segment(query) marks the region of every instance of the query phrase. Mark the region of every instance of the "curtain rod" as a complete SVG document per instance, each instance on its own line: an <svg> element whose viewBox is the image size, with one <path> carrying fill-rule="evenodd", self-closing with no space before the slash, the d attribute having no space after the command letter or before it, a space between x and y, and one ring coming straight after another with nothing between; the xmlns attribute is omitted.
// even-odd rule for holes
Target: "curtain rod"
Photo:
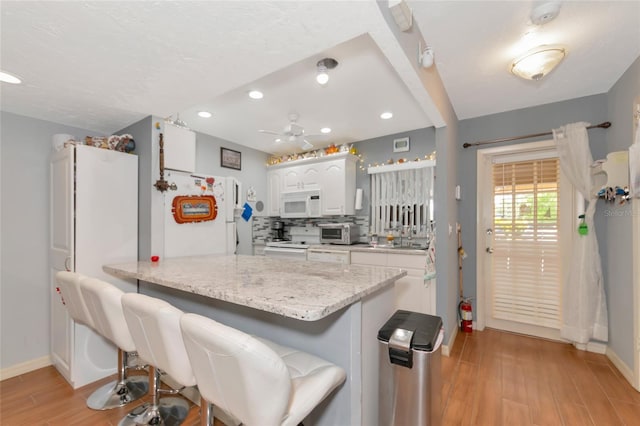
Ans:
<svg viewBox="0 0 640 426"><path fill-rule="evenodd" d="M484 141L480 141L469 143L464 143L462 147L466 148L474 146L497 143L530 138L549 135L553 135L553 131L548 131L550 132L545 132L512 137ZM599 124L586 127L588 129L599 128L603 128L605 129L611 127L611 122L607 121Z"/></svg>

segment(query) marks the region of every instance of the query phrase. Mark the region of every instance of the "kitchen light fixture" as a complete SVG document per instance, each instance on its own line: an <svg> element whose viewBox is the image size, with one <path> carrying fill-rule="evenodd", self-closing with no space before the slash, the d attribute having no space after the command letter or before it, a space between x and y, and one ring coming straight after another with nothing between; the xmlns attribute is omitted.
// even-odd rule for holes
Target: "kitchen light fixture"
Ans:
<svg viewBox="0 0 640 426"><path fill-rule="evenodd" d="M541 45L529 51L520 57L514 60L510 65L510 71L514 74L525 79L537 81L541 79L555 68L564 58L567 50L563 47L555 45Z"/></svg>
<svg viewBox="0 0 640 426"><path fill-rule="evenodd" d="M199 113L198 111L198 116L204 118L211 118L212 116L212 114L210 112L206 111L200 111Z"/></svg>
<svg viewBox="0 0 640 426"><path fill-rule="evenodd" d="M380 116L380 118L385 120L389 119L393 117L393 113L391 112L383 112Z"/></svg>
<svg viewBox="0 0 640 426"><path fill-rule="evenodd" d="M253 99L262 99L264 95L263 94L261 91L255 90L253 90L249 92L249 97Z"/></svg>
<svg viewBox="0 0 640 426"><path fill-rule="evenodd" d="M0 81L12 84L19 84L22 82L21 79L9 73L2 71L0 71Z"/></svg>
<svg viewBox="0 0 640 426"><path fill-rule="evenodd" d="M327 71L336 67L338 63L335 59L331 58L325 58L317 62L317 73L316 78L317 82L321 85L326 85L329 80L329 75Z"/></svg>
<svg viewBox="0 0 640 426"><path fill-rule="evenodd" d="M324 127L320 129L320 132L324 134L327 134L331 132L332 130L333 129L326 127Z"/></svg>
<svg viewBox="0 0 640 426"><path fill-rule="evenodd" d="M433 48L429 46L422 47L419 42L418 57L418 62L422 67L427 68L431 67L434 62L434 57Z"/></svg>

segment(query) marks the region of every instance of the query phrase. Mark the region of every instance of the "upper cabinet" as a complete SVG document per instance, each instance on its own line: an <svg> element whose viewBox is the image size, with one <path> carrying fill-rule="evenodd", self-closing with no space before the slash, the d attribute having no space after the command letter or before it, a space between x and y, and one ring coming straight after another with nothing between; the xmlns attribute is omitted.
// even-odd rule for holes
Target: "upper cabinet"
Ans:
<svg viewBox="0 0 640 426"><path fill-rule="evenodd" d="M196 168L196 134L191 130L165 123L164 128L164 162L165 168L175 170L193 173Z"/></svg>
<svg viewBox="0 0 640 426"><path fill-rule="evenodd" d="M340 153L318 158L300 160L269 166L267 173L268 195L269 202L268 211L270 216L280 216L281 193L290 192L319 189L321 194L321 216L346 215L355 215L355 189L357 156L346 153Z"/></svg>

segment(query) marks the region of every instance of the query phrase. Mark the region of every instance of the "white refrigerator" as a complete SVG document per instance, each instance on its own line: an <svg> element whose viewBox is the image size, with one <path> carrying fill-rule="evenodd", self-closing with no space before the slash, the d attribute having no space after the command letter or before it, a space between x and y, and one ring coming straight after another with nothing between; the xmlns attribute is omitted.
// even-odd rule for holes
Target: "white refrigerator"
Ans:
<svg viewBox="0 0 640 426"><path fill-rule="evenodd" d="M55 281L55 272L62 270L73 271L110 282L126 292L137 292L137 282L118 279L102 271L103 264L136 261L138 246L138 156L89 146L80 145L67 147L52 154L50 164L50 240L49 255L51 294L51 358L54 365L74 389L115 373L117 365L117 350L115 346L84 325L75 324L69 316Z"/></svg>
<svg viewBox="0 0 640 426"><path fill-rule="evenodd" d="M235 254L237 244L236 217L240 210L241 186L235 178L223 177L169 170L166 174L166 180L171 184L175 183L178 189L166 191L164 201L164 254L165 258L216 254Z"/></svg>

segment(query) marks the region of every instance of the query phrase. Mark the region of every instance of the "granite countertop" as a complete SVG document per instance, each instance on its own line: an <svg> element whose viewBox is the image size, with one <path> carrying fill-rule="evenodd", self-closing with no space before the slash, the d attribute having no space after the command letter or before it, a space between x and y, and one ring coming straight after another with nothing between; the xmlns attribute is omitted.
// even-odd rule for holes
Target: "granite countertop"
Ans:
<svg viewBox="0 0 640 426"><path fill-rule="evenodd" d="M137 279L180 290L305 321L316 321L358 301L377 290L391 285L398 279L406 275L406 271L398 268L391 268L311 262L258 256L215 255L162 259L158 262L142 261L102 266L105 272L120 277Z"/></svg>

